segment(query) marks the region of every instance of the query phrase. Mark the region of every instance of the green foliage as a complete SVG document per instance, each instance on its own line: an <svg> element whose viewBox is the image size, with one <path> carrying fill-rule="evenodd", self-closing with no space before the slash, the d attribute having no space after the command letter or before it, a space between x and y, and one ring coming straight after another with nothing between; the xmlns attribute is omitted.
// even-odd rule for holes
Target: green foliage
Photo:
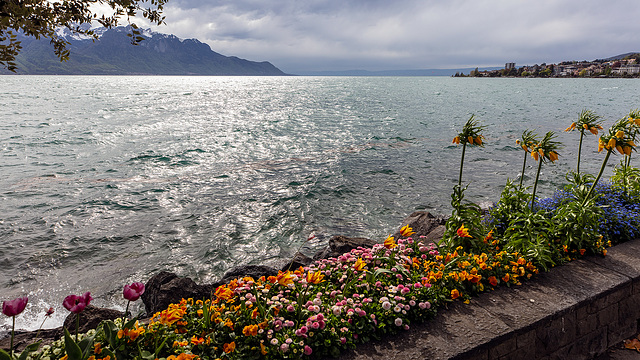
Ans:
<svg viewBox="0 0 640 360"><path fill-rule="evenodd" d="M464 192L467 187L461 187L456 185L451 196L452 198L451 204L453 209L452 213L445 225L446 229L442 241L442 243L449 252L453 252L455 248L462 246L465 251L481 253L486 250L486 244L482 241L486 232L481 222L482 216L482 211L477 204L469 202L463 202L464 198ZM465 237L459 236L457 232L463 226L469 229L469 233L470 237Z"/></svg>
<svg viewBox="0 0 640 360"><path fill-rule="evenodd" d="M134 0L66 0L62 2L5 0L0 2L0 12L2 16L0 23L0 65L12 71L17 70L15 59L22 47L21 42L17 40L16 33L21 32L36 39L45 38L50 39L55 54L61 61L68 60L70 52L67 48L68 42L56 34L56 28L65 27L76 34L97 38L96 32L80 25L96 22L108 29L118 25L122 17L126 17L127 21L139 14L158 25L164 22L162 14L163 6L169 0L152 0L148 1ZM110 16L103 15L99 18L91 6L108 5L114 13ZM135 24L131 23L131 43L135 45L143 40L140 32Z"/></svg>

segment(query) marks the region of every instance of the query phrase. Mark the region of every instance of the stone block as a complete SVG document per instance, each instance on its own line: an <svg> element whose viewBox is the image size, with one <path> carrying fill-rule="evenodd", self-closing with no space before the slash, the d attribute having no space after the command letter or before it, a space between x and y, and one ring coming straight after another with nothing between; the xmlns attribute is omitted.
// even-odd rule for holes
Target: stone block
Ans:
<svg viewBox="0 0 640 360"><path fill-rule="evenodd" d="M628 338L637 334L638 322L634 319L627 318L625 319L620 319L621 321L617 324L612 325L607 328L607 342L608 346L614 345Z"/></svg>
<svg viewBox="0 0 640 360"><path fill-rule="evenodd" d="M616 303L594 314L588 314L581 310L589 306L588 305L581 307L576 311L577 321L577 336L583 336L592 332L600 328L606 328L607 326L617 324L619 315L618 304Z"/></svg>
<svg viewBox="0 0 640 360"><path fill-rule="evenodd" d="M490 360L494 360L501 359L507 355L513 353L517 351L517 344L516 339L518 338L514 335L507 338L500 343L490 348L488 352L488 356Z"/></svg>
<svg viewBox="0 0 640 360"><path fill-rule="evenodd" d="M536 357L541 357L552 353L567 345L575 340L576 332L576 317L575 312L568 312L568 313L546 322L540 324L536 329Z"/></svg>

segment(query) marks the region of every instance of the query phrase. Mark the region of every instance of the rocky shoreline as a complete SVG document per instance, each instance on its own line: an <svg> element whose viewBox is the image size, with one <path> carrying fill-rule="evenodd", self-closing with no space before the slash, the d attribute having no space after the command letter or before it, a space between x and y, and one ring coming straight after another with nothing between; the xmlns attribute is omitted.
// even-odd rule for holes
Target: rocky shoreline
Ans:
<svg viewBox="0 0 640 360"><path fill-rule="evenodd" d="M319 251L311 257L298 253L289 261L285 262L280 269L274 267L262 265L241 265L233 268L224 274L220 280L211 284L198 284L189 277L180 277L174 273L162 271L152 276L145 284L145 292L141 297L145 307L145 316L147 321L154 314L167 308L170 304L179 302L184 298L204 299L210 298L217 287L239 277L246 276L257 278L264 276L276 275L280 270L284 271L308 265L314 261L337 257L359 247L369 248L376 244L381 243L384 239L377 241L365 238L352 238L340 235L336 235L331 238L326 248ZM425 211L417 211L408 216L393 235L396 239L400 237L400 228L407 225L415 231L414 238L424 236L425 242L438 242L444 234L446 217L435 216ZM91 329L95 329L103 320L111 320L123 317L124 313L116 310L96 307L89 305L80 315L80 332L85 332ZM65 319L63 327L41 330L37 337L43 340L43 344L48 344L63 337L63 328L75 328L75 315L71 314ZM16 331L14 342L14 348L19 351L35 341L37 331ZM10 343L10 336L6 336L0 340L0 348L8 350Z"/></svg>

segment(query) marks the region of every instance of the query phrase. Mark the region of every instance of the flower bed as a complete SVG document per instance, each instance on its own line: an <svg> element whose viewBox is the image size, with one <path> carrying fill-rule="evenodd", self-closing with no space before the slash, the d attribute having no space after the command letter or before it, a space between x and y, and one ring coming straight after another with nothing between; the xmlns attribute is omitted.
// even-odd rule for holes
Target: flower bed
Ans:
<svg viewBox="0 0 640 360"><path fill-rule="evenodd" d="M137 318L103 322L95 332L73 336L66 330L64 339L38 351L36 346L28 348L19 360L180 359L275 359L337 356L342 351L384 335L409 329L413 323L432 318L438 308L451 301L469 302L470 296L502 286L518 285L544 269L575 259L585 254L606 254L605 246L611 246L611 239L636 236L638 219L624 215L638 210L637 179L630 176L614 176L610 185L597 185L602 172L595 178L578 174L569 179L569 185L552 199L534 201L537 176L532 195L524 188L508 182L499 201L483 219L478 205L463 202L462 168L466 146L483 146L482 128L471 118L454 141L463 145L459 182L452 196L453 213L447 222L447 230L440 244L428 243L422 238L412 238L413 232L409 227L402 228L399 240L392 237L371 248L359 248L338 257L317 261L308 266L281 272L276 276L255 278L241 277L217 288L209 299L185 299L154 315L147 324L142 324ZM603 168L613 149L629 157L640 120L630 115L599 141L607 153ZM558 145L549 133L539 142L529 133L523 135L522 147L538 162L538 174L544 161L558 159ZM92 299L87 293L65 302L65 308L78 314ZM125 286L123 296L129 301L135 301L145 291L141 283ZM6 316L17 316L24 308L21 303L7 302ZM0 360L18 358L10 352L0 352ZM620 212L623 201L628 210ZM623 171L630 172L628 161Z"/></svg>

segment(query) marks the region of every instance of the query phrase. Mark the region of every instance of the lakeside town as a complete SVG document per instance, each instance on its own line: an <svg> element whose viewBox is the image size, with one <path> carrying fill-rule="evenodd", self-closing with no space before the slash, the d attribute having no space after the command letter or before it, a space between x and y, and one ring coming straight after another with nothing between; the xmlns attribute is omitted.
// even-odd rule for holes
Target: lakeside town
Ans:
<svg viewBox="0 0 640 360"><path fill-rule="evenodd" d="M516 67L516 64L512 62L506 63L504 69L492 70L473 70L467 75L461 73L457 73L452 77L574 77L633 78L640 77L640 53L631 53L621 57L590 61L567 61L556 64L549 64L543 63L539 65Z"/></svg>

